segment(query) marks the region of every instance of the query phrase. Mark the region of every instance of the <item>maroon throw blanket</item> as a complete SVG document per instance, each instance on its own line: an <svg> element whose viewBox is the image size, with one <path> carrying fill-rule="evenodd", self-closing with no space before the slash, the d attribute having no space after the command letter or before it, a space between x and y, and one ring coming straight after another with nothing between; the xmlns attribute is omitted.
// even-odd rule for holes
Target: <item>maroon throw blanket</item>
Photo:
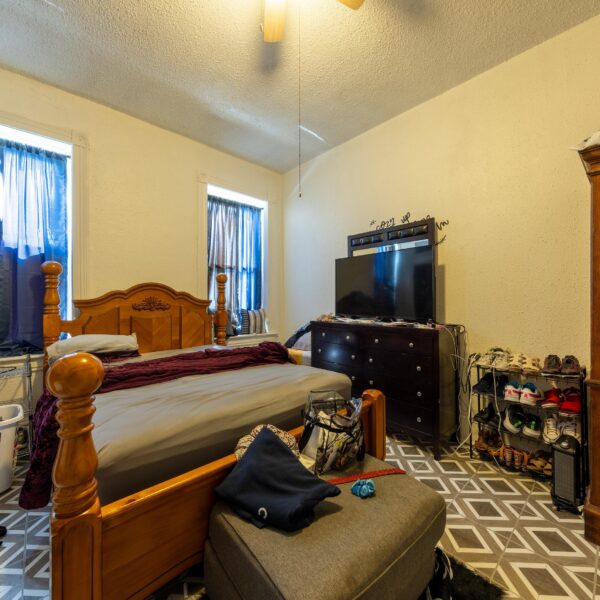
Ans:
<svg viewBox="0 0 600 600"><path fill-rule="evenodd" d="M266 364L282 364L290 361L286 347L274 342L263 342L259 346L219 350L209 349L203 351L184 353L171 357L115 366L106 369L104 380L97 393L104 393L117 390L134 388L168 381L191 375L208 374ZM57 399L45 390L38 401L33 419L34 442L30 466L20 493L19 504L22 508L29 510L46 506L50 499L52 480L52 469L58 448L59 439L57 435L58 425L55 417L57 410Z"/></svg>

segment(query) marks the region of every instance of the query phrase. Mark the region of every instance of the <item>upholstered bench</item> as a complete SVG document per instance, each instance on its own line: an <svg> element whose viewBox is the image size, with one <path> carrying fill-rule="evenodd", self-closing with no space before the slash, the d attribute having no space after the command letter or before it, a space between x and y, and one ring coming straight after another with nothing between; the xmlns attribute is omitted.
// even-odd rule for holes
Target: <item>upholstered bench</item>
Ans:
<svg viewBox="0 0 600 600"><path fill-rule="evenodd" d="M374 479L376 490L375 497L361 499L351 494L352 483L341 484L342 494L318 504L315 519L309 527L293 533L286 533L270 528L259 529L239 517L226 505L218 503L211 514L208 539L205 550L205 578L208 597L212 600L264 600L268 599L307 600L344 600L348 599L409 600L418 598L431 578L434 565L434 549L443 532L445 524L445 503L441 496L411 476L395 474ZM368 456L349 472L372 471L391 467L385 463ZM340 477L339 472L330 477Z"/></svg>

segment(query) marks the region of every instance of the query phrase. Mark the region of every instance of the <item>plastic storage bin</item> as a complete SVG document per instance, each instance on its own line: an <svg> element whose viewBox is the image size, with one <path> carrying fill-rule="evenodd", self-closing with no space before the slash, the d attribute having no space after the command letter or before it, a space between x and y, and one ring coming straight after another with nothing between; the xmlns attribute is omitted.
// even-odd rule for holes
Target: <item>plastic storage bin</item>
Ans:
<svg viewBox="0 0 600 600"><path fill-rule="evenodd" d="M22 406L18 404L11 404L7 405L0 405L0 493L8 489L12 484L14 469L15 435L18 424L23 418L24 415Z"/></svg>

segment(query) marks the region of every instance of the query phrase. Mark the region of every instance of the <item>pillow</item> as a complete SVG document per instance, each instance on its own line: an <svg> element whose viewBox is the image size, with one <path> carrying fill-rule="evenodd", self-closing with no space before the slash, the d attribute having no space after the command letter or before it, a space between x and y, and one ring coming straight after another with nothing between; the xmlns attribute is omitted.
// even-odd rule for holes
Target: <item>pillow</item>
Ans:
<svg viewBox="0 0 600 600"><path fill-rule="evenodd" d="M307 351L311 351L311 333L310 331L302 335L294 344L292 348Z"/></svg>
<svg viewBox="0 0 600 600"><path fill-rule="evenodd" d="M266 333L268 330L266 317L266 313L264 309L252 310L241 309L240 312L241 330L241 334L255 334Z"/></svg>
<svg viewBox="0 0 600 600"><path fill-rule="evenodd" d="M60 340L54 343L47 348L48 357L50 362L54 361L64 355L76 352L88 352L93 354L138 351L138 345L136 334L127 335L87 334L74 336L64 340Z"/></svg>

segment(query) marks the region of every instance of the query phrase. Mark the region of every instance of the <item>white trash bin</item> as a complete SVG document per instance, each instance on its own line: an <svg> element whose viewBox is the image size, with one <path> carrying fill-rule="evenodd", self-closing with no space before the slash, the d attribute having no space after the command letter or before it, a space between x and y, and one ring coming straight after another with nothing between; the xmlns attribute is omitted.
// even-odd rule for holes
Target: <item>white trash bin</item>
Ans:
<svg viewBox="0 0 600 600"><path fill-rule="evenodd" d="M14 469L15 435L18 424L23 418L24 415L22 406L18 404L11 404L7 405L0 405L0 493L8 489L12 484Z"/></svg>

